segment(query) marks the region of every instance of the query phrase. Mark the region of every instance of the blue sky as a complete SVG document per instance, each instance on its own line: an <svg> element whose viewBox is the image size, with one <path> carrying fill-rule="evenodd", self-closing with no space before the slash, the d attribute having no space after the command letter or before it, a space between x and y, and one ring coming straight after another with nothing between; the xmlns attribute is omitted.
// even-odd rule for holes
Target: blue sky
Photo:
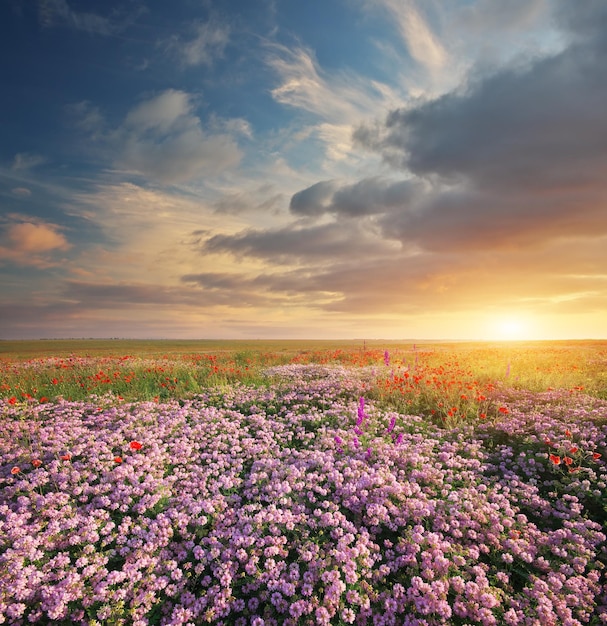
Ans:
<svg viewBox="0 0 607 626"><path fill-rule="evenodd" d="M9 0L0 6L2 140L0 146L0 338L67 337L287 338L603 338L607 336L607 181L607 79L607 7L598 0L573 5L565 0L497 1L321 0L174 0Z"/></svg>

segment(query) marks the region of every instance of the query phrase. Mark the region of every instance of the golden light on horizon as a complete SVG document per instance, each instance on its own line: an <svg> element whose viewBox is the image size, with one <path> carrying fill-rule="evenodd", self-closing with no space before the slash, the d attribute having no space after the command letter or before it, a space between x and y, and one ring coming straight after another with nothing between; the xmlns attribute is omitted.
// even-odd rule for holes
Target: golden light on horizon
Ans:
<svg viewBox="0 0 607 626"><path fill-rule="evenodd" d="M495 318L491 322L489 331L491 339L506 341L517 341L534 339L532 324L524 315L514 314L505 314Z"/></svg>

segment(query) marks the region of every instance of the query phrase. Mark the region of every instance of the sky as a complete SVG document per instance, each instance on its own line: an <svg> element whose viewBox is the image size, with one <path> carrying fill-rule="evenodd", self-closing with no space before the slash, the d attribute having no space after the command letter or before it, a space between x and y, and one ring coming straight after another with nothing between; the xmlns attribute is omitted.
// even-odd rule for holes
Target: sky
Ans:
<svg viewBox="0 0 607 626"><path fill-rule="evenodd" d="M83 337L257 339L607 339L607 2L595 0L187 0L3 0L0 11L0 339Z"/></svg>

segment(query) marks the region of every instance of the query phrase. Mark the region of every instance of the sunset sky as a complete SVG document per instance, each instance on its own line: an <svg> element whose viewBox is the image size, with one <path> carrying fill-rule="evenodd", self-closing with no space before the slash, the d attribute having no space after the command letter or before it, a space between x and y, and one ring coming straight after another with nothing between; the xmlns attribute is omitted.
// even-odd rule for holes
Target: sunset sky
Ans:
<svg viewBox="0 0 607 626"><path fill-rule="evenodd" d="M0 339L50 337L209 338L554 339L607 337L607 2L600 0L101 0L4 0L0 7Z"/></svg>

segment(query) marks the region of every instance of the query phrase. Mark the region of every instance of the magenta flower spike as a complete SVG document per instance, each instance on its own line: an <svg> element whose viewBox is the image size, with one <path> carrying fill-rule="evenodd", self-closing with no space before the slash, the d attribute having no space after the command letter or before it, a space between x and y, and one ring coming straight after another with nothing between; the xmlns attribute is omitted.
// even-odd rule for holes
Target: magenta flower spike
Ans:
<svg viewBox="0 0 607 626"><path fill-rule="evenodd" d="M361 396L359 399L358 413L358 417L356 425L358 426L362 425L365 416L364 411L365 402L364 397Z"/></svg>

